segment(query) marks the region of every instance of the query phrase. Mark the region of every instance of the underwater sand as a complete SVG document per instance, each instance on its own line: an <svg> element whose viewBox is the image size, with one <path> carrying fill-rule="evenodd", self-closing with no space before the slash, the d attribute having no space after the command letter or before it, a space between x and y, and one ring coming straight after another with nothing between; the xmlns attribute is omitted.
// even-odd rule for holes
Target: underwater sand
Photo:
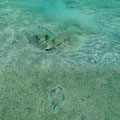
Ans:
<svg viewBox="0 0 120 120"><path fill-rule="evenodd" d="M4 0L0 0L0 120L119 120L120 118L120 44L120 0L114 0L108 1L102 0L87 0L83 1L73 0L49 1L31 0L10 0L12 1Z"/></svg>

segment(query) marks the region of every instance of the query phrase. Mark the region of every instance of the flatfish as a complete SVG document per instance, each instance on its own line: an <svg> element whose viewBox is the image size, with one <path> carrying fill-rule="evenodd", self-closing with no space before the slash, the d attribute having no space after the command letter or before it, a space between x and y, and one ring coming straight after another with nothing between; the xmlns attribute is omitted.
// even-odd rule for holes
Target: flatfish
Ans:
<svg viewBox="0 0 120 120"><path fill-rule="evenodd" d="M56 114L58 109L62 106L65 100L65 96L63 88L59 85L56 86L50 90L49 95L48 93L48 98L50 105L50 110L52 114Z"/></svg>

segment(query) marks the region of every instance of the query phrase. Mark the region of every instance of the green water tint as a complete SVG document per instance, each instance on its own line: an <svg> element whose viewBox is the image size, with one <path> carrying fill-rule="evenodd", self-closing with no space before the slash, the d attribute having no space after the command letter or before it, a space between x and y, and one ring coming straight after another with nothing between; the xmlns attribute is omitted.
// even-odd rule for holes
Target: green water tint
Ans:
<svg viewBox="0 0 120 120"><path fill-rule="evenodd" d="M120 1L118 0L77 0L0 0L0 120L120 120L120 53L120 13L119 15L120 7Z"/></svg>
<svg viewBox="0 0 120 120"><path fill-rule="evenodd" d="M12 67L4 68L0 69L0 119L3 120L61 120L97 120L95 119L102 120L119 120L120 116L120 102L119 104L120 99L119 95L120 87L119 88L120 82L120 70L116 68L104 68L78 67L72 67L64 66L57 68L53 68L54 65L49 66L45 69L45 65L37 66L21 66L16 68Z"/></svg>

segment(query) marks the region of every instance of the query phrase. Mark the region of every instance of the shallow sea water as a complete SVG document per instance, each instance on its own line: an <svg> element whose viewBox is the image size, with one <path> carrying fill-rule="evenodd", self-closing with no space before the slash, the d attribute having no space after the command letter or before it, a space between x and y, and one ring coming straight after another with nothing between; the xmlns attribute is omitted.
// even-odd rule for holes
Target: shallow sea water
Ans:
<svg viewBox="0 0 120 120"><path fill-rule="evenodd" d="M0 0L0 120L119 120L120 118L120 65L120 0L112 0L108 1L104 0L61 0L46 0L42 1L38 0Z"/></svg>

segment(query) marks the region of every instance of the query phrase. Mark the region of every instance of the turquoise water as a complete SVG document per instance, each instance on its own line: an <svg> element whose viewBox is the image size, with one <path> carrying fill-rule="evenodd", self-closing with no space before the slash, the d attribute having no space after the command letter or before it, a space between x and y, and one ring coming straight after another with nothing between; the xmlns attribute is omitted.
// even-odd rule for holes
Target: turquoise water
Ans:
<svg viewBox="0 0 120 120"><path fill-rule="evenodd" d="M57 53L55 58L64 59L65 61L74 62L73 64L79 65L80 64L84 65L88 64L103 65L116 65L116 66L120 65L120 52L119 48L120 42L120 13L119 15L120 7L120 2L116 0L108 1L101 0L99 2L95 0L93 1L89 0L85 1L69 0L63 1L47 1L41 2L40 0L32 1L34 0L24 1L22 0L18 1L1 1L0 6L0 34L1 38L0 45L1 43L0 52L0 67L5 66L8 64L24 64L25 61L30 61L30 58L33 59L37 59L42 54L44 54L44 48L39 45L38 41L31 40L33 36L41 34L45 35L46 34L50 36L50 39L55 37L55 42L60 38L56 36L66 37L68 39L64 44L60 45L53 51L45 52L46 57L47 55L54 56L57 51ZM49 39L46 46L50 47L49 46L50 42ZM56 35L50 33L52 30Z"/></svg>
<svg viewBox="0 0 120 120"><path fill-rule="evenodd" d="M0 0L0 120L119 120L120 118L120 81L120 11L120 0L43 0Z"/></svg>

